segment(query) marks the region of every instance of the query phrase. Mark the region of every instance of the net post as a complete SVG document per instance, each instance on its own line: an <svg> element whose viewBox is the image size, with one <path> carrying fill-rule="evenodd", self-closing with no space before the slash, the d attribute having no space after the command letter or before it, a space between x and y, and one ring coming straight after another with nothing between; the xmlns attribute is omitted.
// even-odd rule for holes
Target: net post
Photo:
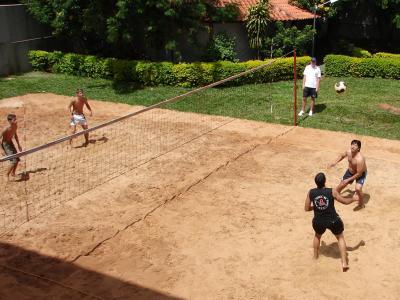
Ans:
<svg viewBox="0 0 400 300"><path fill-rule="evenodd" d="M293 88L294 104L294 126L297 126L297 61L296 48L294 48L294 53L293 57L294 61L294 84Z"/></svg>

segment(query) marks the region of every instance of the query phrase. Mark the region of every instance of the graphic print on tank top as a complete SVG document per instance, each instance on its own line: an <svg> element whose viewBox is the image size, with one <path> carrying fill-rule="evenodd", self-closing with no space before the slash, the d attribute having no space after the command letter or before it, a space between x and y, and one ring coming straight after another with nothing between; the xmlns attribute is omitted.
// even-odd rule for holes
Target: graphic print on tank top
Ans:
<svg viewBox="0 0 400 300"><path fill-rule="evenodd" d="M313 199L314 205L317 209L322 211L327 209L329 206L329 200L326 196L322 195L319 195Z"/></svg>

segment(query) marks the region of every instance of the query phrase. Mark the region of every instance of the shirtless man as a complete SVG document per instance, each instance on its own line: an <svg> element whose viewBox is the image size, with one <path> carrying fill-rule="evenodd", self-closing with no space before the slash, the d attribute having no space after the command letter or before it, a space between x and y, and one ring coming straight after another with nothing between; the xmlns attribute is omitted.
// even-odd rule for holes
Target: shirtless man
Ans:
<svg viewBox="0 0 400 300"><path fill-rule="evenodd" d="M70 125L72 130L72 134L76 133L76 127L79 123L83 129L88 129L87 121L83 112L83 111L85 104L87 108L90 112L90 116L94 115L93 114L90 106L88 102L86 97L85 97L82 89L77 89L76 94L77 98L71 101L68 107L69 112L71 115L71 120ZM84 136L85 138L85 142L84 146L87 146L89 143L89 134L85 132ZM72 138L69 143L72 144Z"/></svg>
<svg viewBox="0 0 400 300"><path fill-rule="evenodd" d="M17 118L15 114L10 114L6 117L10 125L3 129L2 134L2 143L1 141L2 148L6 156L12 155L17 153L16 149L13 142L13 138L15 138L19 151L22 151L22 148L19 142L17 131L18 126L17 123ZM9 180L10 175L15 178L15 174L20 158L18 157L10 160L10 166L7 171L7 179Z"/></svg>
<svg viewBox="0 0 400 300"><path fill-rule="evenodd" d="M357 140L353 140L351 143L351 147L345 153L341 154L335 162L327 167L333 167L342 160L347 157L349 164L348 169L345 173L341 182L336 189L340 193L348 184L352 184L356 179L355 194L355 201L358 201L358 208L365 208L364 202L362 188L365 182L367 174L367 169L365 157L360 153L361 145L361 141Z"/></svg>

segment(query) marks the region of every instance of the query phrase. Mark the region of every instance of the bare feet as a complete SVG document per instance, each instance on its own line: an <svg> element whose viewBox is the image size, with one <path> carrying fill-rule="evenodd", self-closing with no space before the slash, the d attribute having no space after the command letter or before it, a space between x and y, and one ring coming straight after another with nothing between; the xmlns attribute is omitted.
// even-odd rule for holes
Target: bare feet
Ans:
<svg viewBox="0 0 400 300"><path fill-rule="evenodd" d="M354 211L358 211L366 207L365 206L364 204L359 204L352 210Z"/></svg>

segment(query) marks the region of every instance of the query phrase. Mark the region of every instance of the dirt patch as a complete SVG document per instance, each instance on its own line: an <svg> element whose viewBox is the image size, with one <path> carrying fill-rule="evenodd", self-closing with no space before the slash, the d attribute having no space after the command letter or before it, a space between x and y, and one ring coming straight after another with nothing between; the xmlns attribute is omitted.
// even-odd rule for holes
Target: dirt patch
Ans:
<svg viewBox="0 0 400 300"><path fill-rule="evenodd" d="M400 108L395 107L391 105L385 103L381 103L377 106L379 106L379 108L387 111L394 114L399 115L400 115Z"/></svg>

